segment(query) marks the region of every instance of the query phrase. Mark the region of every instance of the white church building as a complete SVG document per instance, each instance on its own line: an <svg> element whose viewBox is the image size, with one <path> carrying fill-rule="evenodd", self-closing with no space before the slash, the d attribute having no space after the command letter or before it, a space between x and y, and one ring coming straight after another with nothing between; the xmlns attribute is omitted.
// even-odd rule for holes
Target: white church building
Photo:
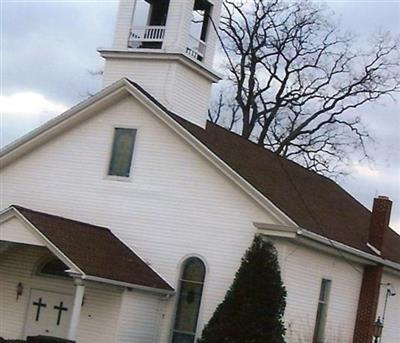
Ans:
<svg viewBox="0 0 400 343"><path fill-rule="evenodd" d="M382 343L400 343L400 236L389 227L391 203L387 197L376 197L371 212L334 182L270 152L208 121L207 116L211 87L220 78L212 68L217 40L212 23L218 24L222 0L121 0L113 46L99 51L105 62L103 90L2 149L0 155L0 338L25 340L27 336L46 335L84 343L194 343L229 288L243 256L257 233L272 241L277 249L283 281L287 291L287 304L284 318L287 343L370 343L377 317L383 322Z"/></svg>

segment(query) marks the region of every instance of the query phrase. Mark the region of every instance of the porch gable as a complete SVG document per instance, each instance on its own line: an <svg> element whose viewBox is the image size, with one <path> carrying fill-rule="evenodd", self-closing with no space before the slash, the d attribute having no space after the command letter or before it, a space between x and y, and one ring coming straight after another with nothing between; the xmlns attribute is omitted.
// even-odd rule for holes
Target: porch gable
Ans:
<svg viewBox="0 0 400 343"><path fill-rule="evenodd" d="M19 218L13 214L9 214L0 220L0 241L14 243L24 244L36 246L46 246L44 242L38 236L31 228Z"/></svg>
<svg viewBox="0 0 400 343"><path fill-rule="evenodd" d="M102 283L106 283L124 287L136 288L146 291L167 294L174 294L174 290L171 285L146 263L133 251L116 237L109 229L46 213L35 211L17 205L12 205L0 213L0 241L7 243L19 243L37 246L43 246L47 248L70 269L66 270L71 276Z"/></svg>

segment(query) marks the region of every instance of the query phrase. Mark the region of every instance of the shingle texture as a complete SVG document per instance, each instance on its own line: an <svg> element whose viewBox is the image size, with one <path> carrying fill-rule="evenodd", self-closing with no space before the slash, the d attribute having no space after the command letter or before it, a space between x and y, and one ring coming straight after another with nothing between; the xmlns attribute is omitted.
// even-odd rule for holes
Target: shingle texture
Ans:
<svg viewBox="0 0 400 343"><path fill-rule="evenodd" d="M85 273L89 275L136 285L170 291L174 291L166 282L129 248L118 239L109 229L49 214L35 211L25 208L19 206L13 205L14 208L72 261L76 265Z"/></svg>

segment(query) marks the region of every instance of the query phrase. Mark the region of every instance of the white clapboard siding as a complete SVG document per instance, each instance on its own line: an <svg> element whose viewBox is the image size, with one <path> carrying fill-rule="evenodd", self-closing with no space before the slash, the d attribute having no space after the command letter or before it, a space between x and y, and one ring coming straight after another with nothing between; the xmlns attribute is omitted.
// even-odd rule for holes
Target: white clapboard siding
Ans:
<svg viewBox="0 0 400 343"><path fill-rule="evenodd" d="M169 6L166 28L166 34L165 38L164 47L165 51L171 52L176 51L185 52L187 47L188 37L190 30L190 23L192 16L192 12L194 1L192 0L171 0Z"/></svg>
<svg viewBox="0 0 400 343"><path fill-rule="evenodd" d="M117 342L130 342L153 343L159 342L161 321L165 315L165 308L167 304L166 300L162 300L162 296L153 294L141 292L135 292L126 290L123 295L122 302L119 326L117 337Z"/></svg>
<svg viewBox="0 0 400 343"><path fill-rule="evenodd" d="M326 325L326 342L352 343L352 341L362 277L362 266L353 263L351 265L339 257L327 254L317 250L287 242L279 241L275 243L279 254L279 259L282 271L282 276L287 292L287 303L285 315L285 323L287 328L286 339L287 343L308 342L312 341L321 282L323 278L332 280ZM359 269L359 273L353 268Z"/></svg>
<svg viewBox="0 0 400 343"><path fill-rule="evenodd" d="M27 308L31 289L36 289L74 295L74 285L72 279L38 276L35 272L42 261L50 253L44 248L18 244L11 247L0 255L0 337L13 339L24 338L24 332ZM114 341L116 332L121 300L121 289L88 282L85 292L85 303L82 309L78 337L79 343L90 343L94 342L109 343ZM24 287L23 294L16 300L16 287L20 281Z"/></svg>
<svg viewBox="0 0 400 343"><path fill-rule="evenodd" d="M210 98L211 86L210 82L205 79L198 76L196 72L180 64L177 64L176 69L175 82L170 103L172 104L171 110L186 119L201 126L204 126L208 116L209 100Z"/></svg>
<svg viewBox="0 0 400 343"><path fill-rule="evenodd" d="M114 34L113 48L118 49L126 49L130 32L131 25L133 16L133 12L135 7L135 0L119 0L119 6Z"/></svg>
<svg viewBox="0 0 400 343"><path fill-rule="evenodd" d="M392 274L387 271L384 271L380 290L380 294L378 310L378 314L382 319L383 313L387 287L397 294L388 298L385 316L383 333L382 334L382 342L387 343L396 343L400 342L400 276ZM390 282L390 286L386 285Z"/></svg>
<svg viewBox="0 0 400 343"><path fill-rule="evenodd" d="M206 323L217 305L223 298L239 265L243 253L250 244L255 231L252 221L276 223L269 215L167 127L131 98L126 98L52 141L31 152L2 171L3 189L2 199L4 207L13 203L100 225L110 227L115 233L148 262L175 287L179 276L180 266L185 256L198 254L204 258L209 268L199 328ZM138 128L131 180L127 182L113 181L105 176L108 164L114 126ZM168 301L165 316L160 325L160 342L165 342L169 336L176 297Z"/></svg>
<svg viewBox="0 0 400 343"><path fill-rule="evenodd" d="M157 61L153 60L133 60L120 58L120 59L113 58L106 61L103 77L103 86L105 87L125 77L139 84L162 103L167 106L171 97L172 89L172 81L175 75L175 64L170 62L161 60Z"/></svg>
<svg viewBox="0 0 400 343"><path fill-rule="evenodd" d="M0 241L5 241L24 244L28 244L38 246L44 246L43 242L39 240L38 236L35 234L33 230L28 228L27 224L22 223L22 221L14 217L9 219L4 222L0 223Z"/></svg>
<svg viewBox="0 0 400 343"><path fill-rule="evenodd" d="M208 109L211 87L211 82L187 66L177 61L163 60L153 60L114 58L108 58L105 67L103 78L103 86L105 87L125 77L137 83L145 89L171 111L196 124L201 126L205 126L208 113Z"/></svg>

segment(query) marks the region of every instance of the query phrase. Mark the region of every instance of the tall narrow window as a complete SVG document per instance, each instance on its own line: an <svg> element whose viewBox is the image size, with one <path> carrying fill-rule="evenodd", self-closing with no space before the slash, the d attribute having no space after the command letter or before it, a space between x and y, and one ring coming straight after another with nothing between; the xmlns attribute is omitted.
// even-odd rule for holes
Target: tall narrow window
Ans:
<svg viewBox="0 0 400 343"><path fill-rule="evenodd" d="M327 313L329 297L331 286L331 280L322 279L319 298L317 313L315 327L314 332L313 343L323 343L325 338L325 329Z"/></svg>
<svg viewBox="0 0 400 343"><path fill-rule="evenodd" d="M134 145L136 136L136 129L116 128L114 133L114 137L110 162L108 171L108 175L112 176L129 177L130 173L131 166L133 154Z"/></svg>
<svg viewBox="0 0 400 343"><path fill-rule="evenodd" d="M204 283L205 271L204 263L198 258L192 257L185 261L184 263L179 286L179 295L174 327L172 343L194 343L195 341L196 331Z"/></svg>

